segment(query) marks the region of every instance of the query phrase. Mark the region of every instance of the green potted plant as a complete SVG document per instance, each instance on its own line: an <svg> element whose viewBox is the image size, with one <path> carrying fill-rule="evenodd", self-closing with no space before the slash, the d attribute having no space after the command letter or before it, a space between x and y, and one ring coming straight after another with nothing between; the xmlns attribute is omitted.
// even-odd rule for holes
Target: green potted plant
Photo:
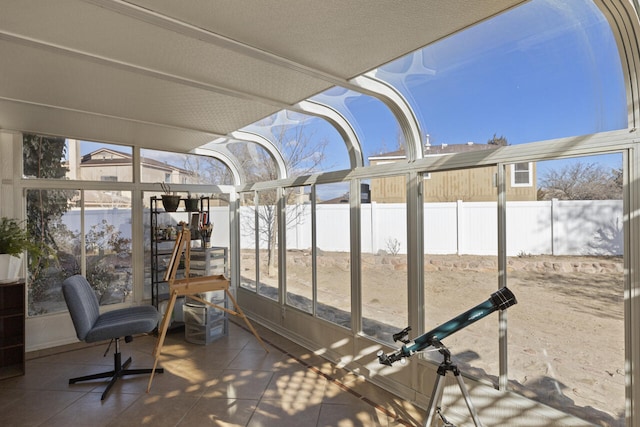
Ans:
<svg viewBox="0 0 640 427"><path fill-rule="evenodd" d="M24 252L29 251L34 257L38 254L40 250L38 246L32 242L30 236L26 230L18 220L4 217L0 218L0 282L5 281L9 281L17 279L20 269Z"/></svg>
<svg viewBox="0 0 640 427"><path fill-rule="evenodd" d="M179 195L171 192L170 184L166 183L160 183L161 187L164 192L165 193L161 195L163 206L166 212L176 212L181 199Z"/></svg>

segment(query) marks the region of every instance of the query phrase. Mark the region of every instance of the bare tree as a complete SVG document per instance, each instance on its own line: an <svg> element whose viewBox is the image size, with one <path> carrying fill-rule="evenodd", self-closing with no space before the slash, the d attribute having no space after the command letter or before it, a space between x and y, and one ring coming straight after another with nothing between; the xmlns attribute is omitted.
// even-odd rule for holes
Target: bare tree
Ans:
<svg viewBox="0 0 640 427"><path fill-rule="evenodd" d="M622 199L622 189L621 170L613 169L609 170L598 164L577 162L578 163L569 164L559 169L552 169L546 172L540 179L540 189L538 193L538 200L560 199L565 200L595 200Z"/></svg>
<svg viewBox="0 0 640 427"><path fill-rule="evenodd" d="M329 142L324 138L316 138L314 130L309 127L305 121L298 125L289 127L279 126L272 128L275 145L283 155L289 176L303 176L318 172L321 168L326 169L326 148ZM276 253L278 226L277 207L278 196L276 190L267 190L258 192L258 206L256 211L259 227L257 231L260 242L265 243L267 248L267 275L273 275L276 270ZM230 148L243 162L243 167L250 182L260 182L273 180L278 178L276 165L268 152L260 147L247 144L235 144ZM293 226L301 220L304 209L300 202L300 195L294 191L287 191L284 195L287 206L286 227ZM253 224L248 224L247 230L254 233Z"/></svg>
<svg viewBox="0 0 640 427"><path fill-rule="evenodd" d="M507 139L503 136L497 137L497 133L494 133L493 137L487 141L487 144L491 145L502 146L506 146L509 144L508 143Z"/></svg>
<svg viewBox="0 0 640 427"><path fill-rule="evenodd" d="M233 185L233 177L229 168L217 159L208 156L186 155L184 158L184 169L190 171L195 182L199 184L211 184L222 185L224 184Z"/></svg>

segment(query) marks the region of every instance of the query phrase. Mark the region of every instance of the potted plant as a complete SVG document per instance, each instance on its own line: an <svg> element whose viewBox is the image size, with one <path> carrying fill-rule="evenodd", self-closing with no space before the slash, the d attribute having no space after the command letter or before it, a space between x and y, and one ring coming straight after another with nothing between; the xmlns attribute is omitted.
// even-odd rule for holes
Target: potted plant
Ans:
<svg viewBox="0 0 640 427"><path fill-rule="evenodd" d="M196 197L192 197L191 193L189 192L188 191L188 195L184 202L185 206L185 210L188 212L195 212L199 211L199 205L198 207L199 199Z"/></svg>
<svg viewBox="0 0 640 427"><path fill-rule="evenodd" d="M161 195L163 206L166 212L176 212L181 199L179 195L171 192L170 185L167 183L161 183L160 185L164 192L165 193Z"/></svg>
<svg viewBox="0 0 640 427"><path fill-rule="evenodd" d="M0 220L0 282L5 281L11 281L17 279L19 275L24 251L29 251L33 255L37 255L39 249L37 245L32 242L28 233L24 227L22 227L22 223L14 219L3 217Z"/></svg>

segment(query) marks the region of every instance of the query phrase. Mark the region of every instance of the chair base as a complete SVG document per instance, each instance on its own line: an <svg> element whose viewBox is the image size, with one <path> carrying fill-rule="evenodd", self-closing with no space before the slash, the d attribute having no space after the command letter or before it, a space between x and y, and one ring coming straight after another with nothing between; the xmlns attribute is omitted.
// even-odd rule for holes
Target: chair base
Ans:
<svg viewBox="0 0 640 427"><path fill-rule="evenodd" d="M106 388L102 393L101 400L104 400L111 389L118 379L126 375L151 374L154 369L126 369L132 363L132 358L130 357L126 360L124 364L121 364L121 354L118 349L118 341L116 338L116 351L114 354L114 370L107 371L75 378L69 379L69 384L74 384L78 382L87 381L105 378L111 378L111 379ZM161 368L156 368L155 373L163 373L165 369Z"/></svg>

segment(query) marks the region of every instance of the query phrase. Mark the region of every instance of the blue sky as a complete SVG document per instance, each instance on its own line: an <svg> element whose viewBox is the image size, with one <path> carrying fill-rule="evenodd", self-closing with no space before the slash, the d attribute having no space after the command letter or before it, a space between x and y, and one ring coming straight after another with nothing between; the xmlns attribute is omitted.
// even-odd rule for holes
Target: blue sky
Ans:
<svg viewBox="0 0 640 427"><path fill-rule="evenodd" d="M486 143L494 134L506 137L511 145L555 138L588 134L627 127L626 99L618 51L607 22L597 8L589 1L560 2L543 0L535 0L423 49L415 55L400 59L381 68L377 75L400 89L418 116L422 132L429 135L432 144ZM337 103L350 109L343 114L355 118L366 156L392 150L396 147L398 127L391 113L381 102L366 96L354 96Z"/></svg>

